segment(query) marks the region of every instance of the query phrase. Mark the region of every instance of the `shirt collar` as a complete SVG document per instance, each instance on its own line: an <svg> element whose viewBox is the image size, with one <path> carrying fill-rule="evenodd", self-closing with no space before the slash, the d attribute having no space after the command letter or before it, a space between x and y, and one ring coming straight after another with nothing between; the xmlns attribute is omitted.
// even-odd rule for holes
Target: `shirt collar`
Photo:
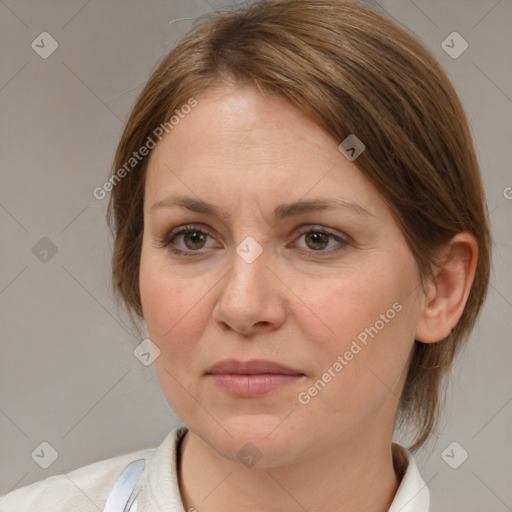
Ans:
<svg viewBox="0 0 512 512"><path fill-rule="evenodd" d="M430 503L430 494L427 486L423 480L420 474L414 458L409 450L393 442L393 458L396 466L401 467L403 474L402 479L394 499L388 512L428 512Z"/></svg>

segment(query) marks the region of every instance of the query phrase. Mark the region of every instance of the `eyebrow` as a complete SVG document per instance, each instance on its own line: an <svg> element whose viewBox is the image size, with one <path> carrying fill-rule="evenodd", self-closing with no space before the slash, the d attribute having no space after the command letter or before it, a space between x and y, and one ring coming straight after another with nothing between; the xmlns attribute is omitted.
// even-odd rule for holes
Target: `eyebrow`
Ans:
<svg viewBox="0 0 512 512"><path fill-rule="evenodd" d="M315 211L321 211L331 209L340 209L352 212L362 216L369 216L374 217L374 215L361 205L344 199L334 198L322 199L305 200L281 204L275 207L274 212L274 217L276 221L292 216ZM150 213L158 208L179 206L200 214L211 214L226 222L230 219L223 211L216 206L201 199L188 196L170 196L152 205L150 209Z"/></svg>

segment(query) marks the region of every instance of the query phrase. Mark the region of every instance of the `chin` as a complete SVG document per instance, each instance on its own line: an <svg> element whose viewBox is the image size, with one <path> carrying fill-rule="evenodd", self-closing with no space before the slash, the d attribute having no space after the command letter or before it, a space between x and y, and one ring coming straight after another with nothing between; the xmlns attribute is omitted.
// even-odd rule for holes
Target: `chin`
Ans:
<svg viewBox="0 0 512 512"><path fill-rule="evenodd" d="M270 468L288 463L296 457L299 443L299 439L292 424L274 415L262 414L250 414L234 416L220 420L222 427L215 422L207 432L202 424L198 430L191 426L188 428L192 431L220 455L230 461L235 462L250 468L254 467L259 469Z"/></svg>

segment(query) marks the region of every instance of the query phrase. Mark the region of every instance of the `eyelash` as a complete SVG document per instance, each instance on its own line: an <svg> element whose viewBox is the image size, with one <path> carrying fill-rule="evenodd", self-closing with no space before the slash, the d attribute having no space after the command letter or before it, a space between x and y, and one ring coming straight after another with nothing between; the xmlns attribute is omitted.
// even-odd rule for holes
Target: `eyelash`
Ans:
<svg viewBox="0 0 512 512"><path fill-rule="evenodd" d="M196 251L179 249L172 245L172 241L180 235L198 232L214 238L201 226L192 224L179 227L170 232L169 234L157 240L158 246L163 248L165 247L175 254L187 257L193 257L201 253L201 249ZM319 250L305 249L310 253L323 257L320 255L329 255L342 249L350 243L343 238L338 236L331 232L320 226L307 226L306 229L302 229L299 233L300 237L309 233L321 233L333 239L341 244L341 246L335 249L324 250L324 249Z"/></svg>

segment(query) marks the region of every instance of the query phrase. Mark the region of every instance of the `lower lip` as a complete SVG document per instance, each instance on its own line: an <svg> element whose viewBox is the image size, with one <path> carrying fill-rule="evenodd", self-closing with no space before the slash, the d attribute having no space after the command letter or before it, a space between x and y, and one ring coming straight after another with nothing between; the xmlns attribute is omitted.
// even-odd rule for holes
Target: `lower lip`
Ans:
<svg viewBox="0 0 512 512"><path fill-rule="evenodd" d="M268 374L240 375L239 374L209 374L219 387L228 393L234 396L247 398L254 397L258 397L269 393L283 387L294 383L301 379L304 375Z"/></svg>

